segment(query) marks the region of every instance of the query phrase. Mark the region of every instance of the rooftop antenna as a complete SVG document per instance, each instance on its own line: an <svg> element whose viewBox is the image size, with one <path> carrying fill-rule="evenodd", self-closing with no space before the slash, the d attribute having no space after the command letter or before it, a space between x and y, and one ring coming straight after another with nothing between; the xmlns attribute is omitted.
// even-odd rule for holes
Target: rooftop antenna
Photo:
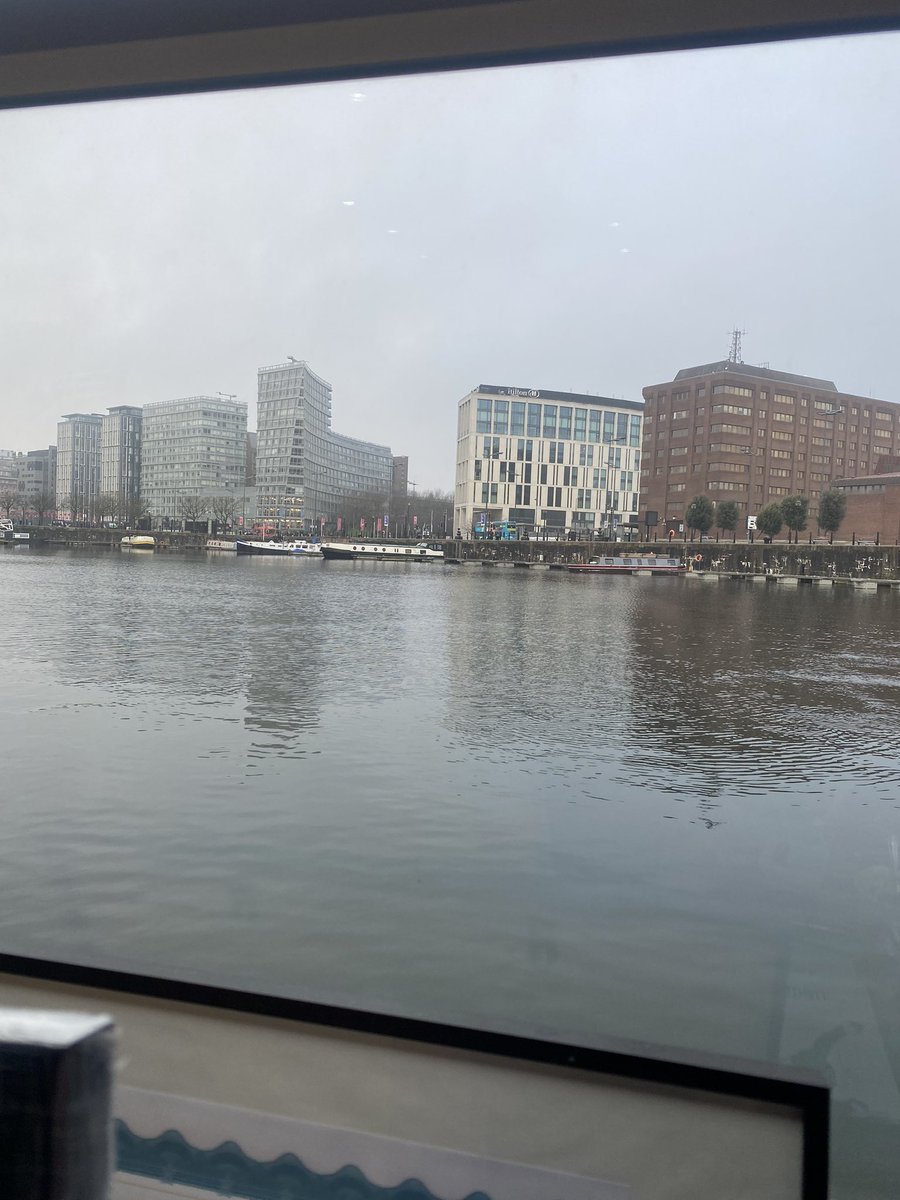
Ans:
<svg viewBox="0 0 900 1200"><path fill-rule="evenodd" d="M732 364L743 364L742 351L742 335L746 334L748 331L736 328L731 331L731 346L727 361Z"/></svg>

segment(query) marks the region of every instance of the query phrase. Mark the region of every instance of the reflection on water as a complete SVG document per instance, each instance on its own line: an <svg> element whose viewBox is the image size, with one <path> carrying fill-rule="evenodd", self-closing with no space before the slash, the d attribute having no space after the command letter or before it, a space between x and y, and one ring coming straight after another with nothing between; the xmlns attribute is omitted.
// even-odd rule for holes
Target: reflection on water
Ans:
<svg viewBox="0 0 900 1200"><path fill-rule="evenodd" d="M819 1068L834 1084L838 1197L890 1196L900 1112L900 730L897 723L898 595L826 589L805 591L680 579L572 578L564 573L254 559L35 553L0 556L3 687L4 769L0 937L5 948L385 1007L452 1021L504 1023L578 1039L611 1034Z"/></svg>

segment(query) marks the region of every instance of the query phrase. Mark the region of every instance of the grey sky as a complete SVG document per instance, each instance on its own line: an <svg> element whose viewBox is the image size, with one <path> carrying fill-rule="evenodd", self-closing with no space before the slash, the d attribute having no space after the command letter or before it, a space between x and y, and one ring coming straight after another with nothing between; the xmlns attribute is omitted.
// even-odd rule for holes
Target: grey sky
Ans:
<svg viewBox="0 0 900 1200"><path fill-rule="evenodd" d="M900 195L898 34L546 66L0 113L1 298L0 447L25 450L53 442L59 414L222 390L249 401L253 428L256 368L295 355L334 384L334 428L409 453L411 477L422 487L453 485L456 400L481 381L639 397L642 385L667 380L680 367L725 356L733 323L746 327L744 359L834 379L841 389L900 401L895 345Z"/></svg>

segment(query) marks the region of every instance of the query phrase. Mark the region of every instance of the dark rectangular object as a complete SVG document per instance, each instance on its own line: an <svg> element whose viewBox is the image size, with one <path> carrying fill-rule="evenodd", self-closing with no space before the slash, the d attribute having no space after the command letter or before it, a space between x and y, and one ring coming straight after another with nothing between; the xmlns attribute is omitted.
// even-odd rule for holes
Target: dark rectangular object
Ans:
<svg viewBox="0 0 900 1200"><path fill-rule="evenodd" d="M111 1167L111 1108L114 1035L109 1017L25 1009L0 1009L0 1175L4 1200L103 1200L108 1196Z"/></svg>

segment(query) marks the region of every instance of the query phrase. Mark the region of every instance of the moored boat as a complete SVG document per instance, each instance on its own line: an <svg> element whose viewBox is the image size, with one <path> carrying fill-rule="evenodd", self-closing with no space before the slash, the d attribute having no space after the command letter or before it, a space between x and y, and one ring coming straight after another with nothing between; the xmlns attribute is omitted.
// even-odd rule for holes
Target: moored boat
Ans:
<svg viewBox="0 0 900 1200"><path fill-rule="evenodd" d="M235 544L236 551L240 554L269 555L318 555L322 552L319 544L303 540L295 541L238 539Z"/></svg>
<svg viewBox="0 0 900 1200"><path fill-rule="evenodd" d="M569 564L567 570L574 573L669 574L684 572L685 567L681 560L675 557L645 556L630 556L625 555L592 558L585 564Z"/></svg>
<svg viewBox="0 0 900 1200"><path fill-rule="evenodd" d="M413 546L384 543L348 542L344 543L324 543L320 549L324 559L366 559L380 561L401 561L405 562L444 561L444 549L442 544L423 542Z"/></svg>
<svg viewBox="0 0 900 1200"><path fill-rule="evenodd" d="M128 535L121 539L121 547L127 549L154 550L156 546L156 542L154 537L149 535Z"/></svg>

